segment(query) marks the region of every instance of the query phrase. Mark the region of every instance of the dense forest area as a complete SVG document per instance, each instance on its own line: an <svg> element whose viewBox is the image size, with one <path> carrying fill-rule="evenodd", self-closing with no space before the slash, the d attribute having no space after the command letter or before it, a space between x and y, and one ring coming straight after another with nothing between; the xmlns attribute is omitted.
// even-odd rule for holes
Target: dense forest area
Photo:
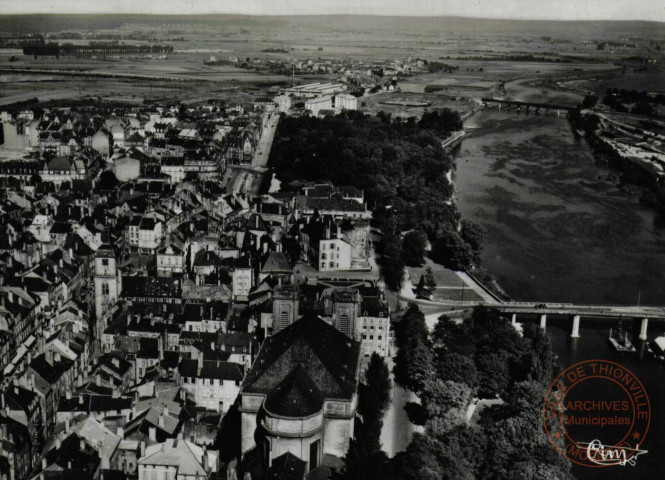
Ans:
<svg viewBox="0 0 665 480"><path fill-rule="evenodd" d="M462 128L462 120L457 112L447 109L425 113L420 120L395 118L381 112L374 117L355 111L322 118L306 117L285 117L281 119L271 151L269 163L286 188L295 188L300 181L331 182L336 186L350 185L364 190L365 198L373 212L373 226L383 231L381 253L384 260L382 265L384 278L391 288L399 288L403 280L403 269L406 258L408 264L422 264L425 239L432 244L432 259L450 268L461 270L479 264L479 252L482 247L483 230L470 222L460 222L460 215L452 200L453 186L446 175L454 169L454 161L441 145L441 140ZM424 234L418 248L422 253L406 252L399 233L413 229ZM414 242L409 242L407 249L413 247Z"/></svg>

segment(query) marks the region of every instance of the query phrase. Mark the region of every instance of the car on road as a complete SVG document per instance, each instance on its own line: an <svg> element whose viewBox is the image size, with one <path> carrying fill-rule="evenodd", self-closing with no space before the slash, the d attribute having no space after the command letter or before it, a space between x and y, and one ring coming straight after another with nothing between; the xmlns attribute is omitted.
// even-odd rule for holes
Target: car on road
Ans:
<svg viewBox="0 0 665 480"><path fill-rule="evenodd" d="M535 307L537 309L546 309L547 307L547 305L545 304L536 304Z"/></svg>

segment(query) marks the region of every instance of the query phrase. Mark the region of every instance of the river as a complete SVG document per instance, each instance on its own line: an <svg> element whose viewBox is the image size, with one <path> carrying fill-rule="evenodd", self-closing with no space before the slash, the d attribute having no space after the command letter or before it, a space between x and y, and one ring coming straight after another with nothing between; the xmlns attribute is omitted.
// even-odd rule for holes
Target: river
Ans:
<svg viewBox="0 0 665 480"><path fill-rule="evenodd" d="M636 192L618 187L618 173L596 164L589 144L573 135L566 118L486 109L466 122L467 137L457 151L456 196L458 206L463 216L485 226L488 234L482 258L485 266L498 278L500 284L513 299L543 302L571 302L591 304L665 304L665 232L654 227L652 210L639 204ZM665 467L665 417L660 408L665 402L665 370L644 353L645 343L637 341L636 323L624 322L643 354L621 356L609 349L607 339L610 324L583 319L579 339L570 339L570 320L565 318L548 319L548 329L560 364L565 367L584 359L605 358L625 364L641 379L651 400L652 410L651 428L643 448L650 452L640 457L637 466L596 469L575 466L572 471L578 479L651 478L662 478ZM663 326L650 324L649 339L662 334ZM517 321L537 321L527 317Z"/></svg>
<svg viewBox="0 0 665 480"><path fill-rule="evenodd" d="M493 110L485 110L469 120L466 125L469 134L457 151L456 194L458 206L463 216L484 225L489 232L482 260L509 295L516 300L630 305L665 304L665 231L654 228L653 210L638 203L637 193L617 187L619 174L596 164L587 141L574 137L565 116L559 117Z"/></svg>

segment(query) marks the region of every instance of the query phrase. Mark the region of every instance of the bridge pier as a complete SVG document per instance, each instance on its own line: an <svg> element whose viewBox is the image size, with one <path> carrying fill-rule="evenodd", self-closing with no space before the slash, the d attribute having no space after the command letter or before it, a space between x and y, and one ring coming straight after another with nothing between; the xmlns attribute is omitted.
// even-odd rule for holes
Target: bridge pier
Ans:
<svg viewBox="0 0 665 480"><path fill-rule="evenodd" d="M579 338L580 315L574 315L573 318L573 324L572 328L571 337L575 338Z"/></svg>
<svg viewBox="0 0 665 480"><path fill-rule="evenodd" d="M517 314L515 313L513 313L511 319L511 321L512 325L516 325L517 321L516 323Z"/></svg>
<svg viewBox="0 0 665 480"><path fill-rule="evenodd" d="M542 329L546 329L546 325L547 315L545 314L541 314L540 319L540 328Z"/></svg>
<svg viewBox="0 0 665 480"><path fill-rule="evenodd" d="M644 318L641 322L641 325L639 339L642 340L647 340L648 318Z"/></svg>

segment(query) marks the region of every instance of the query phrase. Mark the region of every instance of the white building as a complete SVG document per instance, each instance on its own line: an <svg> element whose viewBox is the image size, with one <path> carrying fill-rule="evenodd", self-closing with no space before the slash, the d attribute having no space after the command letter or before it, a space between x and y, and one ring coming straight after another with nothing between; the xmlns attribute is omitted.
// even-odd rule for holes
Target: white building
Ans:
<svg viewBox="0 0 665 480"><path fill-rule="evenodd" d="M332 271L351 270L351 255L352 247L348 242L340 238L333 238L320 240L319 245L319 272Z"/></svg>
<svg viewBox="0 0 665 480"><path fill-rule="evenodd" d="M339 112L345 110L357 110L357 99L355 96L348 94L339 94L335 96L335 112Z"/></svg>
<svg viewBox="0 0 665 480"><path fill-rule="evenodd" d="M284 113L288 112L291 107L291 97L287 95L279 95L274 97L273 101L277 104L277 108L279 112Z"/></svg>
<svg viewBox="0 0 665 480"><path fill-rule="evenodd" d="M206 480L210 478L212 473L218 471L218 453L204 449L191 442L181 439L168 439L163 443L154 444L146 448L145 455L138 460L138 480Z"/></svg>
<svg viewBox="0 0 665 480"><path fill-rule="evenodd" d="M200 355L198 359L190 360L182 360L178 368L181 385L191 396L192 400L200 407L204 407L208 410L224 413L233 405L237 397L244 374L244 369L242 365L236 363L213 360L204 360Z"/></svg>
<svg viewBox="0 0 665 480"><path fill-rule="evenodd" d="M318 116L319 112L322 110L332 110L332 96L323 96L321 97L312 98L306 101L305 106L306 110L309 110L314 116Z"/></svg>

